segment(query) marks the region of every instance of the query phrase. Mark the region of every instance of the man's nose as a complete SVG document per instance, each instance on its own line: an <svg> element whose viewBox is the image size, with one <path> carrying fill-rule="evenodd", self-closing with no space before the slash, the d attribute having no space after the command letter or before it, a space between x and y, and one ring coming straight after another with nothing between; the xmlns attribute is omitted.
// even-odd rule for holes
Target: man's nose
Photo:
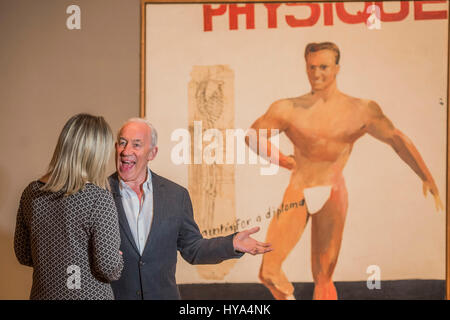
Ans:
<svg viewBox="0 0 450 320"><path fill-rule="evenodd" d="M127 155L131 154L131 148L129 144L126 144L123 148L121 152L119 153L122 155Z"/></svg>
<svg viewBox="0 0 450 320"><path fill-rule="evenodd" d="M320 76L320 69L319 68L315 68L317 69L313 70L313 75L316 79L317 78Z"/></svg>

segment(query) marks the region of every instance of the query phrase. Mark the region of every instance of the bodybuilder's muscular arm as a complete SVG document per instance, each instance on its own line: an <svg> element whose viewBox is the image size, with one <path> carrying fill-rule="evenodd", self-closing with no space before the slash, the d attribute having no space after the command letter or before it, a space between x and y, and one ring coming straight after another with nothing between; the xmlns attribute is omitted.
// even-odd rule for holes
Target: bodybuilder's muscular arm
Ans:
<svg viewBox="0 0 450 320"><path fill-rule="evenodd" d="M259 118L252 124L251 129L255 129L256 137L246 136L246 143L253 151L273 163L277 163L282 167L289 169L292 169L294 162L292 158L281 153L279 149L269 141L269 138L274 135L274 129L278 130L277 135L287 129L289 125L289 119L293 106L290 100L285 99L283 100L279 100L273 103L269 108L266 113ZM261 129L267 130L267 135L260 134Z"/></svg>
<svg viewBox="0 0 450 320"><path fill-rule="evenodd" d="M390 120L384 115L379 105L372 101L369 101L367 108L368 120L366 128L368 133L379 140L384 142L390 145L405 163L407 163L417 175L421 178L424 183L424 192L429 190L435 198L438 196L438 191L433 178L419 152L410 139L394 126Z"/></svg>

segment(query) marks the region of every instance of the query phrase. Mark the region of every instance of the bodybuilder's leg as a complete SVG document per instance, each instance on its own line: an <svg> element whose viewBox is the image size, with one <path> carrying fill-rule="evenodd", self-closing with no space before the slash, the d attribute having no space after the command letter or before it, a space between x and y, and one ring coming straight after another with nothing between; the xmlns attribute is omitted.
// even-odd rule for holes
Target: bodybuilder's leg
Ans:
<svg viewBox="0 0 450 320"><path fill-rule="evenodd" d="M313 298L318 300L325 299L337 299L337 292L332 280L332 277L337 261L341 244L347 208L348 200L344 179L342 177L337 184L333 186L329 200L327 202L321 210L312 216L312 271L315 284L314 294Z"/></svg>
<svg viewBox="0 0 450 320"><path fill-rule="evenodd" d="M270 223L266 238L266 242L271 243L274 250L268 253L264 254L260 270L259 277L262 282L271 292L276 299L280 300L293 299L294 288L285 275L281 268L283 262L289 253L294 247L300 238L307 222L307 213L302 190L297 187L293 187L290 183L284 195L280 214L275 214Z"/></svg>

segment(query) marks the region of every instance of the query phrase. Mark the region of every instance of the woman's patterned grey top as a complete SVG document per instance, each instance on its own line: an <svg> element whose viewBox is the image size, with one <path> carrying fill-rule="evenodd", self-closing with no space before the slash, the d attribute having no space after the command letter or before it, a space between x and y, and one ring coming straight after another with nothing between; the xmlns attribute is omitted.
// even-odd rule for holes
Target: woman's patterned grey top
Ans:
<svg viewBox="0 0 450 320"><path fill-rule="evenodd" d="M63 192L44 192L40 190L44 183L34 180L23 192L18 211L14 242L15 255L21 264L33 267L33 281L30 299L114 299L113 293L109 282L119 279L123 266L123 260L119 253L120 239L117 210L110 192L88 182L83 190L69 196L63 196Z"/></svg>

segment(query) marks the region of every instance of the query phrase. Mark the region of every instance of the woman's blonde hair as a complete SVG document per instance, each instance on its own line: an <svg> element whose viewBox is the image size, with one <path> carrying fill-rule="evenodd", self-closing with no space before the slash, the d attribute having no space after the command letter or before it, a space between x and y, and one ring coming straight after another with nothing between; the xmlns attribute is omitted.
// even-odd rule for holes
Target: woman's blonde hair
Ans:
<svg viewBox="0 0 450 320"><path fill-rule="evenodd" d="M106 173L106 167L112 152L114 140L113 134L110 127L103 117L86 114L78 114L69 119L62 130L46 175L48 180L41 190L53 192L64 191L64 195L70 195L82 190L86 183L89 182L106 189L108 185Z"/></svg>

